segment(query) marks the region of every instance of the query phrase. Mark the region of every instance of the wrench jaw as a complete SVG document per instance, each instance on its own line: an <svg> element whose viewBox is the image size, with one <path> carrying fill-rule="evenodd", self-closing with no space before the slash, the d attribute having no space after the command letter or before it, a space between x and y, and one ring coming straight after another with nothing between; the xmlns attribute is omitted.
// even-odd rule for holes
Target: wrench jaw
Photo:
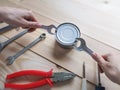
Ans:
<svg viewBox="0 0 120 90"><path fill-rule="evenodd" d="M42 34L41 34L39 38L42 40L46 38L46 34L44 33Z"/></svg>
<svg viewBox="0 0 120 90"><path fill-rule="evenodd" d="M13 63L16 59L17 58L23 54L29 49L40 41L45 39L46 38L46 34L44 33L42 34L36 39L31 43L18 52L14 55L13 56L9 56L6 61L7 61L7 65L9 65L13 64Z"/></svg>
<svg viewBox="0 0 120 90"><path fill-rule="evenodd" d="M9 56L6 60L7 61L7 65L9 65L13 64L13 63L15 59L13 56Z"/></svg>
<svg viewBox="0 0 120 90"><path fill-rule="evenodd" d="M47 30L48 33L53 35L56 34L52 32L53 27L56 31L57 27L56 26L52 24L53 25L45 26L46 25L41 25L41 28Z"/></svg>

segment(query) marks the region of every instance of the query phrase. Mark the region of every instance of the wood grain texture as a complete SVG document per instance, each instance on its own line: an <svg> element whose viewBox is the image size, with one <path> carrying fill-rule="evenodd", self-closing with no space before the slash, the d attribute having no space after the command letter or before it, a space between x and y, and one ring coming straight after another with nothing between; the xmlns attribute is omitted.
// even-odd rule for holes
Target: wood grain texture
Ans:
<svg viewBox="0 0 120 90"><path fill-rule="evenodd" d="M24 48L19 45L15 43L13 43L7 47L0 55L0 72L1 70L0 75L0 90L3 90L4 87L3 84L5 80L6 75L17 71L24 70L29 70L29 69L49 71L51 69L53 69L55 73L56 72L60 72L64 71L67 72L67 71L61 68L59 68L54 64L53 64L45 59L39 56L32 52L28 51L23 55L16 60L13 64L14 65L8 66L6 66L6 64L4 60L10 55L12 55L19 50L23 49L21 48ZM54 87L50 89L50 87L49 86L45 86L41 88L41 87L33 89L30 90L44 90L42 89L47 90L63 90L67 89L72 90L78 90L76 89L80 88L81 83L81 79L78 77L77 77L71 81L55 84L54 83ZM30 76L27 76L13 80L14 82L25 83L32 82L38 80L39 80L39 78L33 77L31 78ZM1 41L8 40L5 37L1 37L0 39ZM88 82L90 89L91 87L91 90L95 87L92 87Z"/></svg>
<svg viewBox="0 0 120 90"><path fill-rule="evenodd" d="M30 51L27 51L25 54L18 58L12 66L6 66L6 62L5 61L8 56L13 55L17 52L23 48L24 47L22 47L16 43L13 43L11 44L4 49L0 55L0 72L1 70L0 75L0 90L14 90L12 89L4 89L4 85L3 84L5 80L5 78L7 74L15 72L20 70L29 69L35 69L48 71L49 68L49 71L52 67L54 70L55 71L67 71L62 68L58 66L56 66L56 64L50 62L44 58ZM55 85L53 88L50 88L49 86L41 87L43 88L39 87L41 88L31 89L32 90L67 90L65 89L73 90L77 90L81 88L81 79L80 77L76 77L72 82L63 82L61 85L60 83L56 84ZM22 78L13 80L16 82L23 82L25 81L20 81L20 79L24 79L28 81L29 82L36 80L36 78L34 79L33 77L32 79L29 77L26 77ZM7 1L3 0L2 5L3 6L7 6L18 7L20 6L17 6ZM7 40L7 38L1 35L0 37L0 41L1 43ZM92 84L88 83L88 89L93 90L94 88L94 86ZM1 28L7 25L5 24L0 24L0 26ZM14 33L16 34L12 35L13 36L20 32L17 32L16 30L12 30L16 32ZM28 39L25 39L21 42L25 42L23 41ZM75 79L75 83L73 85L73 83Z"/></svg>
<svg viewBox="0 0 120 90"><path fill-rule="evenodd" d="M118 0L81 0L70 0L72 1L66 0L62 0L58 1L54 0L36 0L35 2L31 0L21 0L15 3L19 4L25 7L37 12L44 16L48 17L60 23L65 22L73 22L79 26L81 30L81 32L104 43L105 43L115 48L120 50L120 40L119 42L120 36L119 36L120 34L119 29L120 29L119 25L120 21L120 15L119 11L120 6L119 5L120 1ZM57 12L57 16L56 14Z"/></svg>
<svg viewBox="0 0 120 90"><path fill-rule="evenodd" d="M84 52L79 52L73 49L71 50L67 50L62 48L57 45L55 40L55 36L54 36L47 34L47 36L46 40L43 41L34 46L31 50L33 52L40 56L49 62L51 62L58 65L67 70L77 74L80 77L82 77L82 64L84 60L86 62L87 72L87 79L88 81L96 84L96 65L92 58L86 53ZM68 22L68 21L76 23L79 27L80 26L75 20L74 18L68 19L66 18L71 17L67 14L68 15L64 15L65 12L60 15L59 13L63 10L53 10L56 9L58 7L58 3L54 1L54 5L50 6L48 2L40 0L42 1L40 2L37 0L35 1L37 2L32 4L26 1L22 1L22 5L19 1L20 4L13 4L9 2L5 2L7 0L4 0L4 2L5 3L1 5L12 6L18 7L23 6L28 9L31 9L30 5L31 7L33 4L33 10L39 22L41 22L41 24L49 25L50 24L58 25L66 21ZM109 46L98 41L100 39L94 38L96 39L90 38L89 36L86 36L86 32L85 34L82 34L82 36L86 41L87 44L92 50L101 54L104 54L110 52L120 53L119 50L117 50ZM40 34L44 32L48 33L46 31L41 29L37 29L35 32L26 34L26 35L15 41L20 45L22 46L26 46L27 45L40 35ZM119 90L120 88L118 85L117 85L108 80L103 74L102 76L102 83L106 88L106 90L114 90L112 89ZM20 48L15 49L16 45L12 44L12 45L9 49L9 46L1 53L12 52L11 55L14 54L19 51ZM9 38L13 36L22 31L22 30L17 31L13 30L4 34L5 37ZM76 88L72 88L69 90L80 90L80 88L79 84L75 84ZM88 89L89 90L94 90L93 86L89 84ZM4 54L1 55L3 62L7 56ZM16 64L19 65L19 63L24 63L18 59L16 60L20 62L16 62L15 65L16 67ZM22 56L19 58L25 57L25 56L29 58L31 54L26 54L28 55ZM47 11L42 10L44 9L42 6L47 7L45 10ZM18 66L13 69L17 70L15 69L19 70ZM62 88L56 88L53 90L58 90ZM65 86L63 90L69 89L66 87ZM58 14L56 18L55 15L56 12ZM56 8L52 6L57 5ZM89 28L89 25L85 27L88 28ZM25 6L26 3L28 3L29 4ZM20 64L22 68L23 66L25 66ZM30 63L30 67L33 68L35 67L31 67L31 64ZM44 69L44 65L40 67L43 67ZM53 15L52 15L51 14L53 11ZM94 30L96 30L94 26ZM70 86L72 85L68 85L68 87ZM49 90L48 88L45 90ZM81 22L81 23L85 24L82 22ZM90 28L91 30L92 28L92 27ZM78 81L80 80L78 79L77 79ZM63 1L58 1L61 2ZM52 17L53 16L54 16L54 18ZM75 82L77 83L76 80ZM39 6L38 5L39 2ZM50 11L51 9L52 11ZM25 68L27 68L26 66Z"/></svg>

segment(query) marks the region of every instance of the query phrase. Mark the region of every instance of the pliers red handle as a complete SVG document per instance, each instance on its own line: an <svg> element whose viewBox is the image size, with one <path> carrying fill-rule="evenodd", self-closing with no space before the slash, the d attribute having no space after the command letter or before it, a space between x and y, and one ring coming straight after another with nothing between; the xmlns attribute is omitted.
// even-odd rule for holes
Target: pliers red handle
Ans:
<svg viewBox="0 0 120 90"><path fill-rule="evenodd" d="M68 80L73 78L75 75L71 73L67 73L63 72L53 73L51 69L49 72L40 71L36 70L24 70L22 71L16 72L12 74L7 75L6 80L12 79L18 77L26 75L34 75L43 77L45 79L43 79L39 81L34 82L26 84L15 84L7 82L5 84L5 88L22 89L29 89L38 87L48 84L51 86L53 86L54 81L55 82Z"/></svg>

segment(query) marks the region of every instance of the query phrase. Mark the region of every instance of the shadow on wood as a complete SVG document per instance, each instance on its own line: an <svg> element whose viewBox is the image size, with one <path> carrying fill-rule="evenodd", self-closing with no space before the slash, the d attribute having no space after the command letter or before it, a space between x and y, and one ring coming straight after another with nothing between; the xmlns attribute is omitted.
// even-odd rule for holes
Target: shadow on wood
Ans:
<svg viewBox="0 0 120 90"><path fill-rule="evenodd" d="M60 59L63 60L61 59L67 57L68 53L72 50L72 48L70 49L66 49L60 46L57 42L58 41L55 41L53 51L53 55L56 59Z"/></svg>

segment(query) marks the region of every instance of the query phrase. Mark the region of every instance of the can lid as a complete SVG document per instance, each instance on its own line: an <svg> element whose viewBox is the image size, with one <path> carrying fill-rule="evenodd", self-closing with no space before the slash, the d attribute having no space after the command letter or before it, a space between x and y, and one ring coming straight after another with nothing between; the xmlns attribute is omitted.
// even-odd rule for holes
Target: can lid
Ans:
<svg viewBox="0 0 120 90"><path fill-rule="evenodd" d="M80 32L79 28L75 25L71 23L62 23L64 24L60 24L57 28L56 33L56 38L59 43L63 45L73 45L76 40L76 38L79 38L80 36Z"/></svg>

